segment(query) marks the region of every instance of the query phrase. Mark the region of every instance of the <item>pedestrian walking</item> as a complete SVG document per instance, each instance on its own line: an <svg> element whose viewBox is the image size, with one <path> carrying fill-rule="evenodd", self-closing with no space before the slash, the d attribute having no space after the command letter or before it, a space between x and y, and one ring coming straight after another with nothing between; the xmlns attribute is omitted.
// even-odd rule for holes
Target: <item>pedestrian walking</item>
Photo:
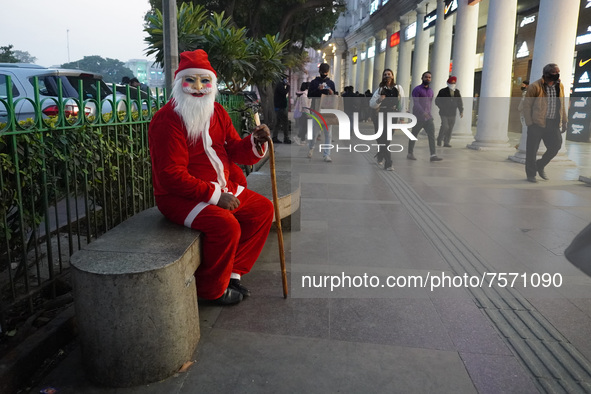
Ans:
<svg viewBox="0 0 591 394"><path fill-rule="evenodd" d="M443 160L436 155L434 123L431 113L432 104L434 93L430 86L432 76L429 70L422 74L422 83L414 88L412 92L413 108L413 113L417 119L417 123L412 130L412 134L416 137L423 128L428 135L430 154L430 161L434 162ZM409 140L407 159L412 160L416 160L414 153L415 140Z"/></svg>
<svg viewBox="0 0 591 394"><path fill-rule="evenodd" d="M334 82L328 77L330 69L329 63L322 63L319 67L319 76L310 82L308 93L308 97L314 100L313 106L319 109L321 95L334 95L336 90ZM316 141L316 136L320 133L320 129L315 126L313 126L315 132L312 139L309 140L309 147L308 158L312 158ZM327 147L332 142L332 125L329 125L325 133L324 142ZM323 151L323 158L325 162L332 162L329 149L325 148Z"/></svg>
<svg viewBox="0 0 591 394"><path fill-rule="evenodd" d="M443 147L451 147L450 142L451 136L456 119L456 115L458 110L461 118L463 117L464 108L460 92L456 87L457 78L454 76L450 76L447 81L447 87L440 90L435 100L435 103L439 109L439 113L441 118L441 125L437 139L437 146L441 146L443 141Z"/></svg>
<svg viewBox="0 0 591 394"><path fill-rule="evenodd" d="M543 69L543 77L528 86L523 107L523 115L527 126L526 153L526 159L525 168L527 181L537 183L536 174L545 180L549 179L545 171L545 167L558 153L562 144L562 134L567 130L567 119L564 96L564 87L560 80L560 70L557 64L549 63ZM538 148L542 140L547 149L540 159L536 160Z"/></svg>
<svg viewBox="0 0 591 394"><path fill-rule="evenodd" d="M391 112L399 112L402 107L403 88L395 83L392 69L385 69L382 76L382 80L373 94L369 104L374 111L372 118L376 134L379 128L379 119L380 113L385 120L386 113ZM393 171L391 153L387 148L389 144L386 131L384 127L382 127L382 132L377 139L378 148L377 159L378 165L384 165L384 169L388 171ZM385 121L384 119L382 125L383 126Z"/></svg>

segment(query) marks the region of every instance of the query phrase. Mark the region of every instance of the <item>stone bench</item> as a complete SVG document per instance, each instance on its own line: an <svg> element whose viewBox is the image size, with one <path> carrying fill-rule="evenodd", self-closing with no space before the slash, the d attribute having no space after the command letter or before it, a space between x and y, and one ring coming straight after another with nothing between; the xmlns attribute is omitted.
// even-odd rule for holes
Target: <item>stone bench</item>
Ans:
<svg viewBox="0 0 591 394"><path fill-rule="evenodd" d="M83 358L89 378L102 385L122 387L151 383L168 377L177 372L184 363L192 358L200 336L196 288L193 274L200 263L200 232L169 222L155 207L140 213L125 221L73 255L71 260L75 310Z"/></svg>
<svg viewBox="0 0 591 394"><path fill-rule="evenodd" d="M154 207L131 217L73 255L71 260L75 310L83 358L89 378L99 384L117 387L125 387L146 384L164 379L176 373L183 364L192 359L200 334L196 287L193 275L200 263L200 232L170 222ZM283 227L299 228L299 185L295 192L291 194L291 180L287 173L277 173L280 211ZM248 177L249 188L273 200L269 174L253 173ZM293 214L298 219L289 219Z"/></svg>

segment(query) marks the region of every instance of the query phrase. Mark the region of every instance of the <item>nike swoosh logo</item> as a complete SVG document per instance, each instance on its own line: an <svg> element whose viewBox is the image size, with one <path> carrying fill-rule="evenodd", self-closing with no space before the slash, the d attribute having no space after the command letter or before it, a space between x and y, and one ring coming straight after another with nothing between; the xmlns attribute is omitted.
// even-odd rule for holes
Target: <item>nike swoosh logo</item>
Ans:
<svg viewBox="0 0 591 394"><path fill-rule="evenodd" d="M581 59L579 63L579 66L582 67L586 64L591 61L591 59L586 59L588 60L584 61Z"/></svg>

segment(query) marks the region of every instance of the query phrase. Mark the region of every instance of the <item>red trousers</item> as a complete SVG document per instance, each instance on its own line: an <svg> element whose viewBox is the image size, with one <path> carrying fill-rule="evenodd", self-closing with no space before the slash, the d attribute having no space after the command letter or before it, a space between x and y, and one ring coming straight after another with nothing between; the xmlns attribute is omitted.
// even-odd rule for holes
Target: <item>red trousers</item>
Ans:
<svg viewBox="0 0 591 394"><path fill-rule="evenodd" d="M213 205L209 205L201 211L193 222L191 227L203 233L202 250L202 261L196 273L196 284L199 297L206 299L217 299L223 294L229 283L231 273L236 273L242 275L249 272L260 254L268 236L272 222L274 210L272 204L269 199L245 188L239 195L240 204L237 209L231 211Z"/></svg>

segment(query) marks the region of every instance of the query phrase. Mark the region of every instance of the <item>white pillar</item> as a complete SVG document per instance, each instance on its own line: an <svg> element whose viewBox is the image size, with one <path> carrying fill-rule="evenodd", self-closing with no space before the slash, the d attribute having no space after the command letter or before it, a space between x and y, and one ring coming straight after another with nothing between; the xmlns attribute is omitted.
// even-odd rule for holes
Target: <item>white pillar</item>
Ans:
<svg viewBox="0 0 591 394"><path fill-rule="evenodd" d="M363 92L368 89L372 91L373 75L373 68L375 57L370 58L367 55L366 59L365 72L363 83ZM369 55L369 48L375 45L375 39L371 38L368 42L368 53Z"/></svg>
<svg viewBox="0 0 591 394"><path fill-rule="evenodd" d="M472 124L472 118L475 66L475 57L477 42L479 4L471 6L463 1L459 1L457 10L454 40L453 58L453 67L452 74L458 78L457 83L457 87L463 97L464 113L464 117L457 120L453 133L454 139L462 138L471 140L473 139Z"/></svg>
<svg viewBox="0 0 591 394"><path fill-rule="evenodd" d="M424 72L428 71L429 39L429 30L423 30L423 24L426 13L426 7L421 6L416 9L417 19L416 17L417 24L416 28L417 28L414 51L412 73L412 84L411 89L422 83L421 77Z"/></svg>
<svg viewBox="0 0 591 394"><path fill-rule="evenodd" d="M577 24L572 21L578 21L579 9L579 0L565 0L558 2L550 0L541 0L540 4L535 38L531 72L529 79L531 83L541 78L543 67L550 63L555 63L560 67L561 81L564 86L565 97L570 97L569 87L572 81L571 71L573 66L574 51L577 29ZM525 163L525 155L527 135L527 128L524 128L517 153L509 158L515 162ZM560 152L554 160L567 160L565 141L566 133L562 133L563 142ZM539 154L546 150L541 148ZM552 29L547 28L552 25Z"/></svg>
<svg viewBox="0 0 591 394"><path fill-rule="evenodd" d="M475 140L468 147L475 150L488 149L508 149L508 125L511 91L513 58L516 18L517 0L490 0L487 26L480 103L479 101L478 124Z"/></svg>
<svg viewBox="0 0 591 394"><path fill-rule="evenodd" d="M340 52L338 47L336 47L336 51L333 56L332 63L332 70L333 81L335 85L336 90L340 93L342 91L341 84L341 79L342 81L341 74L342 73L341 66L341 60L342 56Z"/></svg>
<svg viewBox="0 0 591 394"><path fill-rule="evenodd" d="M381 43L385 34L381 34L376 37L376 56L374 60L373 83L369 89L373 92L378 86L382 79L382 74L385 67L385 52L378 53L380 48Z"/></svg>
<svg viewBox="0 0 591 394"><path fill-rule="evenodd" d="M437 15L433 48L430 69L432 73L432 78L431 87L436 94L442 88L446 87L446 82L449 76L449 66L451 54L452 44L453 15L446 20L444 18L444 9L445 5L444 0L437 0Z"/></svg>
<svg viewBox="0 0 591 394"><path fill-rule="evenodd" d="M410 97L411 92L410 85L411 80L410 76L411 70L411 58L412 44L410 40L408 41L405 40L405 32L410 23L410 16L403 16L400 20L400 43L398 46L398 60L396 81L402 88L406 96Z"/></svg>
<svg viewBox="0 0 591 394"><path fill-rule="evenodd" d="M365 47L364 45L360 47L362 48L359 52L358 50L357 72L355 86L355 90L361 92L359 93L364 93L363 86L363 82L365 75L365 68L367 60L361 60L361 53L365 51Z"/></svg>
<svg viewBox="0 0 591 394"><path fill-rule="evenodd" d="M399 22L393 22L392 24L387 26L386 33L386 49L384 63L384 69L388 68L396 72L398 61L398 50L399 45L394 47L390 47L390 41L392 34L398 31L399 27ZM397 78L396 74L394 78Z"/></svg>
<svg viewBox="0 0 591 394"><path fill-rule="evenodd" d="M351 62L351 71L349 75L348 81L348 85L353 86L355 91L357 89L356 86L356 78L359 61L358 57L357 60L355 64L354 65L352 60L353 56L357 56L359 51L355 48L351 50L350 55L350 60L346 60Z"/></svg>

